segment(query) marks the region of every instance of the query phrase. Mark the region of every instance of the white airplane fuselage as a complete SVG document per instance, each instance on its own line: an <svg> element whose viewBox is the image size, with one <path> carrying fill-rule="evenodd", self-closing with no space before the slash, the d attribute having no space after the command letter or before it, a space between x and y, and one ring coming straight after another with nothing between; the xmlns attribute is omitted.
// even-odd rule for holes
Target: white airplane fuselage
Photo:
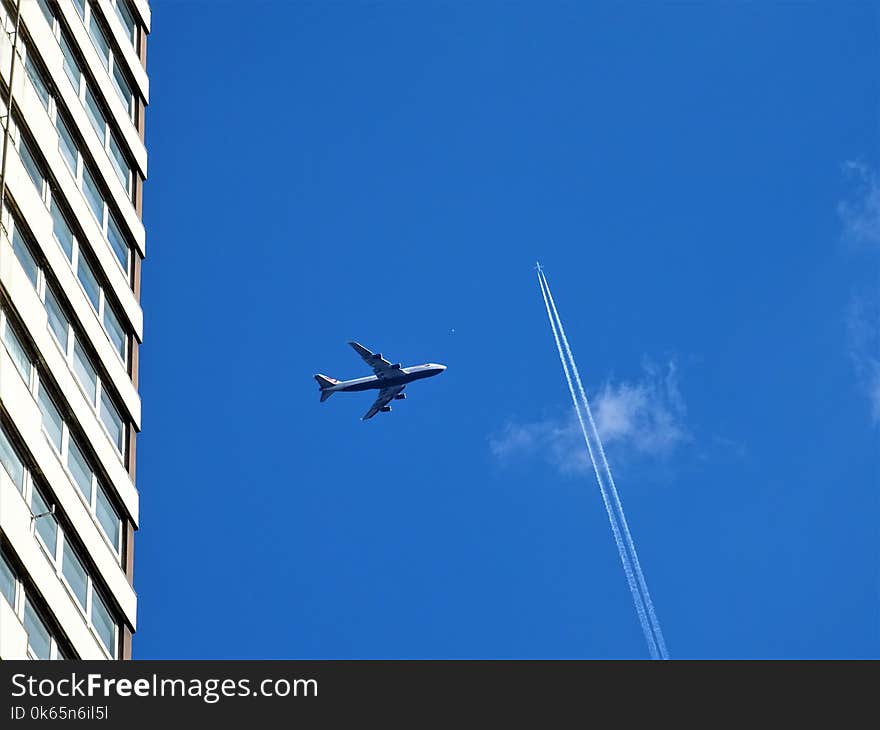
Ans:
<svg viewBox="0 0 880 730"><path fill-rule="evenodd" d="M400 375L385 376L381 377L375 375L338 382L331 386L324 389L328 392L356 392L374 389L382 389L404 385L417 380L435 376L446 370L446 366L433 363L422 364L405 368L396 368Z"/></svg>

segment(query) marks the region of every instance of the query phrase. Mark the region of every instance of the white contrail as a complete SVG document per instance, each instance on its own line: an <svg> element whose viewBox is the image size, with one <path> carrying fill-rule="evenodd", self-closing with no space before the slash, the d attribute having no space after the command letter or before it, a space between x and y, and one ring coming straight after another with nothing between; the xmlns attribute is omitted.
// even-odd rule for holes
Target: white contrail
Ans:
<svg viewBox="0 0 880 730"><path fill-rule="evenodd" d="M574 406L600 491L633 600L652 658L656 659L660 657L658 647L650 627L643 600L637 584L626 548L598 465L596 461L575 391L574 386L564 354L548 299L549 288L545 289L545 283L539 273L539 283L556 345Z"/></svg>
<svg viewBox="0 0 880 730"><path fill-rule="evenodd" d="M550 289L542 270L539 270L539 276L542 280L542 290L546 289L545 301L548 297L559 331L583 404L602 461L602 465L608 479L611 494L618 512L626 541L631 555L635 572L647 610L660 654L663 659L669 658L663 635L643 572L641 568L636 549L616 486L592 413L580 376Z"/></svg>

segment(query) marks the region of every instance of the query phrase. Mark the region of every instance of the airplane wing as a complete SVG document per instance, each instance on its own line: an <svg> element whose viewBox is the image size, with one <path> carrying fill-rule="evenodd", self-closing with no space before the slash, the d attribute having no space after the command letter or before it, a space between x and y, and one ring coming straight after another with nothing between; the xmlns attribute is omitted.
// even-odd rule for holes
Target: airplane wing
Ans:
<svg viewBox="0 0 880 730"><path fill-rule="evenodd" d="M394 366L388 360L384 359L381 354L374 354L368 349L356 342L350 340L349 344L372 369L376 376L380 378L390 376L400 369L400 365Z"/></svg>
<svg viewBox="0 0 880 730"><path fill-rule="evenodd" d="M401 385L381 389L377 398L366 414L362 418L362 420L368 420L374 416L403 390L405 386Z"/></svg>

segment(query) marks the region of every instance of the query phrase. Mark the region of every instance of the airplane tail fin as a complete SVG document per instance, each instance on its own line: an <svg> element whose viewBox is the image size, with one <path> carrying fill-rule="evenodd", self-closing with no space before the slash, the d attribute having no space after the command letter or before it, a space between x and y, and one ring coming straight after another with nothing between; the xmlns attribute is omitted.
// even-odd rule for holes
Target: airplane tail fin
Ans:
<svg viewBox="0 0 880 730"><path fill-rule="evenodd" d="M320 402L326 401L335 391L329 389L340 382L322 374L316 374L314 377L321 389L320 398Z"/></svg>

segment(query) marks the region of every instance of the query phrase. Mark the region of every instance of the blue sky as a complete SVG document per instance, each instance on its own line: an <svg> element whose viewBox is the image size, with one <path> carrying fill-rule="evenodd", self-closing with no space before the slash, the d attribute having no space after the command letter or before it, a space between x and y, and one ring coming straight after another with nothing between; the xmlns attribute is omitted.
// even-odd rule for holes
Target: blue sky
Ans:
<svg viewBox="0 0 880 730"><path fill-rule="evenodd" d="M532 266L542 260L595 408L670 653L674 658L880 657L880 411L878 346L880 17L870 3L261 3L248 13L235 4L154 0L148 60L152 91L147 123L150 175L145 192L148 256L143 272L145 328L141 376L144 416L137 466L142 509L134 578L140 601L135 658L644 658L648 656L599 496L572 431L571 408ZM392 414L362 423L370 394L345 394L319 405L315 371L344 379L365 374L347 341L355 338L394 361L447 363L447 373L413 387Z"/></svg>

